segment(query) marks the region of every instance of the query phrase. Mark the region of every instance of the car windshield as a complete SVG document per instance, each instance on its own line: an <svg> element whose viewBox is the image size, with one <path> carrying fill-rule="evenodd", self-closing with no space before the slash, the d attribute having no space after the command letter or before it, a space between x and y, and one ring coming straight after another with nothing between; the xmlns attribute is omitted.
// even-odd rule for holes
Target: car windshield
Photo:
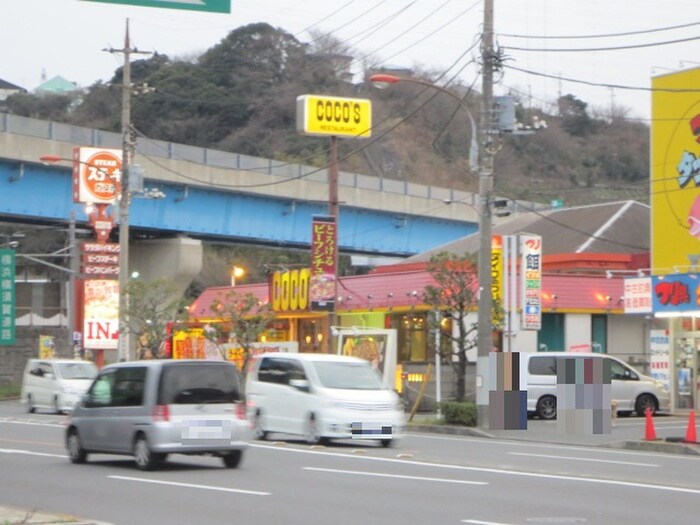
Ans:
<svg viewBox="0 0 700 525"><path fill-rule="evenodd" d="M58 364L58 372L63 379L94 379L97 374L97 369L92 363L76 362L74 363L64 363Z"/></svg>
<svg viewBox="0 0 700 525"><path fill-rule="evenodd" d="M324 387L334 389L373 390L382 389L381 379L378 373L369 363L353 362L316 361L313 365L319 377L320 382Z"/></svg>
<svg viewBox="0 0 700 525"><path fill-rule="evenodd" d="M165 367L161 376L158 403L163 405L172 404L234 403L241 400L238 377L234 366L227 364L214 364L198 363L196 364L185 364Z"/></svg>

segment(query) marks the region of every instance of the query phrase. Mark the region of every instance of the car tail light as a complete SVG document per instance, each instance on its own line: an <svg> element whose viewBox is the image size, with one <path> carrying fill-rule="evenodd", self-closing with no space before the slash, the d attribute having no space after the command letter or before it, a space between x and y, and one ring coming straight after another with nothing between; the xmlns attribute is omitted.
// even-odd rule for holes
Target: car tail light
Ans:
<svg viewBox="0 0 700 525"><path fill-rule="evenodd" d="M247 414L246 405L245 403L236 403L236 415L239 419L244 420L247 418Z"/></svg>
<svg viewBox="0 0 700 525"><path fill-rule="evenodd" d="M168 422L170 418L169 409L168 405L158 405L153 408L152 414L152 418L153 422Z"/></svg>

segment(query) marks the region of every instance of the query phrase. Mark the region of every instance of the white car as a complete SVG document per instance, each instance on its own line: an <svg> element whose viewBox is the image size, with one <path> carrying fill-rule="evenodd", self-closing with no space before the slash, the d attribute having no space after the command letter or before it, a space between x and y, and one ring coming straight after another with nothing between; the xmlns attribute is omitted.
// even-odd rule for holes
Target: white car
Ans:
<svg viewBox="0 0 700 525"><path fill-rule="evenodd" d="M648 408L654 414L659 411L670 412L670 393L660 381L640 373L616 357L607 354L593 353L542 352L529 354L525 353L521 354L522 364L527 380L527 407L528 413L534 414L543 419L551 420L556 418L557 410L557 360L565 358L585 357L604 360L610 374L610 399L616 401L618 414L630 414L634 412L643 417Z"/></svg>
<svg viewBox="0 0 700 525"><path fill-rule="evenodd" d="M23 376L21 392L21 399L29 412L34 412L37 408L50 410L56 413L70 412L89 387L97 374L97 368L92 362L72 359L30 359L27 363Z"/></svg>
<svg viewBox="0 0 700 525"><path fill-rule="evenodd" d="M256 438L263 439L271 432L304 436L307 442L311 444L336 439L357 439L378 441L383 446L389 446L405 432L406 420L402 404L396 392L383 386L381 377L368 361L360 358L327 354L313 354L271 353L257 356L251 364L246 382L246 392L249 414Z"/></svg>

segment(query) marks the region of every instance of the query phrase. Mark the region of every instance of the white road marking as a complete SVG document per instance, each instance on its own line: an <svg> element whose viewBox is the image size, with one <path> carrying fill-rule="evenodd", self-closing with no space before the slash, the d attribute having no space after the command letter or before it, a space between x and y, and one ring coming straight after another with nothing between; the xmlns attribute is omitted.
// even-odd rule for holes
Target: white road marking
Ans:
<svg viewBox="0 0 700 525"><path fill-rule="evenodd" d="M310 467L303 467L303 470L344 474L375 477L379 477L411 480L420 481L427 481L459 484L482 485L488 485L488 482L482 482L428 477L399 475L362 471L356 471L333 469Z"/></svg>
<svg viewBox="0 0 700 525"><path fill-rule="evenodd" d="M56 454L44 453L29 451L18 449L0 449L0 453L9 454L15 454L37 456L58 458L65 459L68 457L65 455L60 455Z"/></svg>
<svg viewBox="0 0 700 525"><path fill-rule="evenodd" d="M400 459L365 456L347 455L303 449L268 447L264 445L255 445L256 447L283 452L291 452L322 455L359 460L374 461L446 469L507 475L518 477L527 477L589 483L632 487L700 495L700 489L688 488L646 483L631 482L598 478L529 472L494 468L465 466L415 461Z"/></svg>
<svg viewBox="0 0 700 525"><path fill-rule="evenodd" d="M109 475L107 478L125 481L130 481L181 487L226 492L263 496L272 495L268 492L264 492L215 486L194 484L177 482L166 481L125 476Z"/></svg>
<svg viewBox="0 0 700 525"><path fill-rule="evenodd" d="M470 520L462 520L462 523L470 523L474 525L512 525L509 523L502 523L499 521L492 521Z"/></svg>
<svg viewBox="0 0 700 525"><path fill-rule="evenodd" d="M569 460L591 462L595 462L615 464L648 467L660 467L656 464L621 461L602 459L597 459L580 457L570 456L563 456L539 454L512 452L508 452L509 455L556 459Z"/></svg>
<svg viewBox="0 0 700 525"><path fill-rule="evenodd" d="M41 422L29 420L24 420L5 418L0 418L0 423L17 424L32 426L41 426L54 427L65 428L66 425L62 423L50 422Z"/></svg>

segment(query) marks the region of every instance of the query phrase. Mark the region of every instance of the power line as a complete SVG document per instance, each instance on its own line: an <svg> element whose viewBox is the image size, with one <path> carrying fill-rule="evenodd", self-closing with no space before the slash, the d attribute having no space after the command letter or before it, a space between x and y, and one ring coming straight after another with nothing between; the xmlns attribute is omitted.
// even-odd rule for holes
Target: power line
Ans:
<svg viewBox="0 0 700 525"><path fill-rule="evenodd" d="M650 47L654 47L686 42L700 40L700 36L686 38L659 42L655 42L643 44L638 44L622 46L613 46L594 48L526 48L514 46L504 46L504 49L531 52L591 52L624 50Z"/></svg>
<svg viewBox="0 0 700 525"><path fill-rule="evenodd" d="M690 23L651 29L625 32L604 34L572 35L525 35L517 34L499 33L499 36L513 38L536 39L589 39L615 37L628 36L660 32L690 27L700 25L699 21Z"/></svg>

